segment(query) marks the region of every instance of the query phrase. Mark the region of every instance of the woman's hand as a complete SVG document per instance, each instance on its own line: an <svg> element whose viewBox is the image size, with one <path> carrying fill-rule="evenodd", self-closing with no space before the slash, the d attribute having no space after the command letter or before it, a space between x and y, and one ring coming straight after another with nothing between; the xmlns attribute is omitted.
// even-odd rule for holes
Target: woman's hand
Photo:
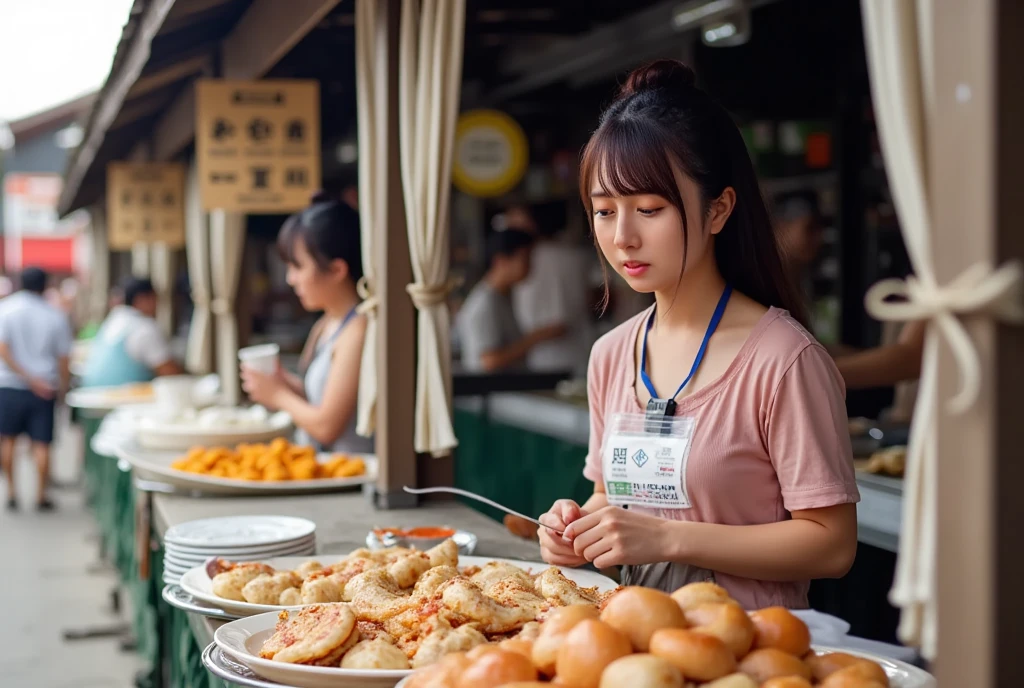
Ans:
<svg viewBox="0 0 1024 688"><path fill-rule="evenodd" d="M647 564L666 560L665 533L670 530L665 527L666 520L645 515L615 506L607 506L568 524L564 534L564 539L571 542L574 555L592 563L599 569L613 566Z"/></svg>
<svg viewBox="0 0 1024 688"><path fill-rule="evenodd" d="M280 407L279 400L281 394L287 391L287 385L279 368L277 373L269 375L244 366L241 369L242 387L252 401L270 409L276 409Z"/></svg>
<svg viewBox="0 0 1024 688"><path fill-rule="evenodd" d="M576 567L585 564L587 560L575 552L571 541L546 528L540 528L538 532L543 560L550 564L559 566ZM574 500L557 500L548 512L540 516L539 520L544 524L560 531L565 531L569 524L575 522L586 514Z"/></svg>

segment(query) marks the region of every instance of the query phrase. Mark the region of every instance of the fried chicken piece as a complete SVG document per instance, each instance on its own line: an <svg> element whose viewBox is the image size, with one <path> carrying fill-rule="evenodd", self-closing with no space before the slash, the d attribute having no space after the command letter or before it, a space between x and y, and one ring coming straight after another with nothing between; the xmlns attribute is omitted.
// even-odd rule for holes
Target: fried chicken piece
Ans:
<svg viewBox="0 0 1024 688"><path fill-rule="evenodd" d="M303 563L296 569L296 573L305 581L307 579L313 574L324 570L324 566L318 561L308 561Z"/></svg>
<svg viewBox="0 0 1024 688"><path fill-rule="evenodd" d="M262 575L269 575L275 572L273 568L267 565L258 563L244 563L231 565L213 578L212 583L213 593L222 598L241 602L245 601L242 591L246 585L256 578Z"/></svg>
<svg viewBox="0 0 1024 688"><path fill-rule="evenodd" d="M507 578L493 584L484 594L506 608L522 610L522 616L529 617L527 621L533 621L551 606L549 602L538 594L532 585L526 586L519 579Z"/></svg>
<svg viewBox="0 0 1024 688"><path fill-rule="evenodd" d="M393 644L382 637L372 640L362 640L349 651L341 661L341 668L352 669L407 670L411 668L407 656Z"/></svg>
<svg viewBox="0 0 1024 688"><path fill-rule="evenodd" d="M400 589L412 588L420 577L431 568L431 559L427 553L415 552L394 561L388 568L388 572L398 585Z"/></svg>
<svg viewBox="0 0 1024 688"><path fill-rule="evenodd" d="M342 587L334 577L327 574L326 569L315 573L306 578L301 587L301 600L303 604L328 603L342 602Z"/></svg>
<svg viewBox="0 0 1024 688"><path fill-rule="evenodd" d="M350 580L357 576L370 570L381 568L383 565L369 558L354 558L334 565L325 570L329 572L329 576L335 581L344 596L345 587Z"/></svg>
<svg viewBox="0 0 1024 688"><path fill-rule="evenodd" d="M446 655L457 652L467 652L475 647L488 643L487 639L477 628L469 624L453 628L449 622L443 617L437 617L437 622L432 631L427 634L420 643L413 656L411 664L414 669L426 666L436 662Z"/></svg>
<svg viewBox="0 0 1024 688"><path fill-rule="evenodd" d="M298 587L290 587L282 592L277 603L282 606L299 606L303 604L301 593Z"/></svg>
<svg viewBox="0 0 1024 688"><path fill-rule="evenodd" d="M411 598L400 594L400 590L394 579L383 569L374 569L354 577L345 587L344 595L351 604L354 611L360 619L383 623L416 604Z"/></svg>
<svg viewBox="0 0 1024 688"><path fill-rule="evenodd" d="M581 588L573 581L569 579L556 567L550 567L538 576L535 582L535 589L543 597L552 603L561 606L566 606L580 604L597 605L600 599L596 589Z"/></svg>
<svg viewBox="0 0 1024 688"><path fill-rule="evenodd" d="M293 571L284 571L269 575L265 574L258 576L247 583L242 589L242 596L247 603L266 605L277 605L283 592L289 588L301 586L301 578Z"/></svg>
<svg viewBox="0 0 1024 688"><path fill-rule="evenodd" d="M437 566L430 569L423 574L416 583L413 592L413 598L422 598L429 597L435 594L444 583L459 576L458 570L452 566Z"/></svg>
<svg viewBox="0 0 1024 688"><path fill-rule="evenodd" d="M457 568L459 559L459 551L457 545L453 539L448 539L425 552L429 556L431 568L445 566Z"/></svg>
<svg viewBox="0 0 1024 688"><path fill-rule="evenodd" d="M347 640L340 646L323 658L307 663L313 666L326 667L339 667L340 663L350 650L354 648L362 639L357 629L353 629Z"/></svg>
<svg viewBox="0 0 1024 688"><path fill-rule="evenodd" d="M467 622L477 622L484 634L501 634L520 629L525 623L535 620L538 608L533 604L525 604L508 607L489 597L477 586L463 578L456 578L443 585L441 593L444 606L456 615Z"/></svg>
<svg viewBox="0 0 1024 688"><path fill-rule="evenodd" d="M491 586L507 578L516 579L524 585L532 588L534 584L533 577L526 571L518 567L509 564L497 562L489 562L483 566L479 572L472 576L470 580L486 592Z"/></svg>
<svg viewBox="0 0 1024 688"><path fill-rule="evenodd" d="M351 608L344 604L325 604L305 607L295 612L281 612L274 634L264 643L260 651L260 657L282 662L311 664L329 659L346 645L353 646L358 640L358 633L355 628L356 618ZM337 663L341 662L341 655L337 655ZM357 639L350 643L353 636Z"/></svg>

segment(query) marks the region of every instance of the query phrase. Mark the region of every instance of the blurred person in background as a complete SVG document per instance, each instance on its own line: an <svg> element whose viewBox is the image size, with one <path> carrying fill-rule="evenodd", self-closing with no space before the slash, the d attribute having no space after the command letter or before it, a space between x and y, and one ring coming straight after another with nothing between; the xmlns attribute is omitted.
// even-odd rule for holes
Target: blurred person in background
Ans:
<svg viewBox="0 0 1024 688"><path fill-rule="evenodd" d="M512 289L512 300L516 319L520 327L527 332L549 328L558 335L536 344L527 354L526 364L529 369L540 371L564 371L585 375L591 340L591 317L594 313L593 303L588 303L590 267L593 250L588 247L573 245L561 240L562 221L556 217L553 206L542 206L534 211L524 206L514 206L504 214L503 223L506 227L531 233L537 238L531 256L530 271L526 278Z"/></svg>
<svg viewBox="0 0 1024 688"><path fill-rule="evenodd" d="M53 440L55 404L68 389L70 379L69 360L72 343L72 333L67 315L43 298L47 274L39 268L28 268L22 274L22 290L6 298L0 306L0 458L7 483L7 508L14 511L17 507L14 468L16 439L23 434L30 438L38 472L36 507L41 511L52 511L55 505L47 498L46 489L49 481L50 449Z"/></svg>
<svg viewBox="0 0 1024 688"><path fill-rule="evenodd" d="M861 351L844 345L828 348L849 390L890 387L917 380L920 374L926 328L925 321L915 321L893 329L880 346ZM814 194L796 192L781 195L776 199L774 216L777 238L784 258L799 277L806 298L810 298L810 269L821 249L824 224Z"/></svg>
<svg viewBox="0 0 1024 688"><path fill-rule="evenodd" d="M183 369L172 357L169 342L155 318L157 311L157 295L151 281L147 279L130 278L123 287L123 304L114 306L92 340L81 384L86 387L113 386L148 382L156 377L183 374Z"/></svg>
<svg viewBox="0 0 1024 688"><path fill-rule="evenodd" d="M316 194L309 208L288 218L278 235L278 247L287 264L287 280L306 310L312 313L323 312L307 343L303 378L281 368L276 373L267 375L248 367L242 366L243 387L253 402L289 413L299 431L299 440L333 452L373 452L373 440L356 434L356 406L366 318L358 312L360 300L355 287L362 274L359 216L352 207L326 194Z"/></svg>
<svg viewBox="0 0 1024 688"><path fill-rule="evenodd" d="M515 228L494 232L487 240L487 272L471 291L456 316L455 328L461 347L463 365L468 371L490 373L521 368L531 350L539 344L560 337L565 330L565 325L558 323L536 329L524 336L515 315L511 299L512 289L524 280L530 272L534 239L530 233Z"/></svg>

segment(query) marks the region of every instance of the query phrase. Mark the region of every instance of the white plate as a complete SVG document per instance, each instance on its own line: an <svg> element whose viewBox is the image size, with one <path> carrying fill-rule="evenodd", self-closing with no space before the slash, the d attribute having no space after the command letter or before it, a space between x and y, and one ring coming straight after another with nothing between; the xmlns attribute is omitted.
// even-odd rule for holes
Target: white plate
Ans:
<svg viewBox="0 0 1024 688"><path fill-rule="evenodd" d="M183 589L198 600L214 605L231 613L241 616L249 616L289 608L284 606L255 604L224 599L213 593L212 580L208 575L204 566L199 566L188 571L182 575L180 584ZM602 591L613 590L619 586L613 580L592 571L567 569L561 569L565 576L582 587L595 587ZM459 569L471 566L483 566L490 562L500 562L515 565L531 573L540 573L551 566L540 562L527 562L497 558L473 556L459 556ZM316 560L327 566L343 559L347 555L341 554L326 554L312 557L285 557L270 559L261 562L280 570L294 570L304 562Z"/></svg>
<svg viewBox="0 0 1024 688"><path fill-rule="evenodd" d="M401 679L411 674L412 670L354 670L331 667L318 667L277 662L261 658L258 653L265 641L273 634L278 618L278 612L252 616L227 623L216 630L214 640L217 646L232 659L244 665L263 678L297 688L345 688L393 687Z"/></svg>
<svg viewBox="0 0 1024 688"><path fill-rule="evenodd" d="M169 565L175 568L180 568L182 573L192 568L205 565L206 561L212 558L223 558L232 561L258 561L276 557L297 556L311 556L315 554L315 544L305 544L297 547L293 547L278 551L267 552L261 555L236 557L232 556L226 557L222 554L212 555L201 557L178 557L165 553L164 557L165 565Z"/></svg>
<svg viewBox="0 0 1024 688"><path fill-rule="evenodd" d="M363 459L367 471L362 475L349 478L326 478L310 480L291 480L271 482L222 478L185 472L172 468L171 464L183 457L181 453L156 451L143 449L136 441L119 444L116 456L127 461L143 477L153 479L184 489L201 491L208 494L229 495L280 495L331 492L357 487L376 481L378 469L377 458L370 454L345 453L350 457ZM316 457L320 463L326 463L336 455L324 453Z"/></svg>
<svg viewBox="0 0 1024 688"><path fill-rule="evenodd" d="M205 558L211 556L234 557L267 558L275 556L284 556L289 553L284 550L302 546L315 546L315 534L304 538L279 545L271 546L243 547L218 547L214 548L194 547L185 547L165 542L165 552L171 553L180 558Z"/></svg>
<svg viewBox="0 0 1024 688"><path fill-rule="evenodd" d="M889 679L891 688L936 688L938 684L935 678L926 672L912 665L877 655L844 649L837 649L821 646L814 646L814 650L819 654L834 652L841 652L865 658L878 663L886 673ZM398 683L394 688L405 688L411 680L407 677Z"/></svg>
<svg viewBox="0 0 1024 688"><path fill-rule="evenodd" d="M136 429L136 437L140 446L145 449L163 451L186 451L196 446L225 446L232 447L242 443L265 443L277 438L289 435L293 427L292 420L288 414L280 412L272 415L265 422L248 426L228 425L221 427L206 427L195 424L190 425L179 422L163 422L153 419L147 419L139 424Z"/></svg>
<svg viewBox="0 0 1024 688"><path fill-rule="evenodd" d="M214 549L243 546L274 545L307 537L315 533L316 524L306 519L284 516L250 515L201 519L178 524L167 530L164 537L165 542L183 546Z"/></svg>

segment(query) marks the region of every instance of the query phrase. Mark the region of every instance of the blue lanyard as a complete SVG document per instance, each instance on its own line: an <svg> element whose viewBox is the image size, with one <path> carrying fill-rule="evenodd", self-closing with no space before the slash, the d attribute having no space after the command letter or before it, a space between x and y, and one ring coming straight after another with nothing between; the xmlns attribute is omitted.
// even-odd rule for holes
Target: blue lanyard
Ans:
<svg viewBox="0 0 1024 688"><path fill-rule="evenodd" d="M732 285L727 285L716 307L690 371L687 376L671 399L675 399L681 393L698 369L704 357L709 340L716 330L721 320L732 292ZM641 378L652 399L659 399L652 383L646 371L647 351L647 337L653 323L655 312L651 313L646 326L643 339L640 372Z"/></svg>

